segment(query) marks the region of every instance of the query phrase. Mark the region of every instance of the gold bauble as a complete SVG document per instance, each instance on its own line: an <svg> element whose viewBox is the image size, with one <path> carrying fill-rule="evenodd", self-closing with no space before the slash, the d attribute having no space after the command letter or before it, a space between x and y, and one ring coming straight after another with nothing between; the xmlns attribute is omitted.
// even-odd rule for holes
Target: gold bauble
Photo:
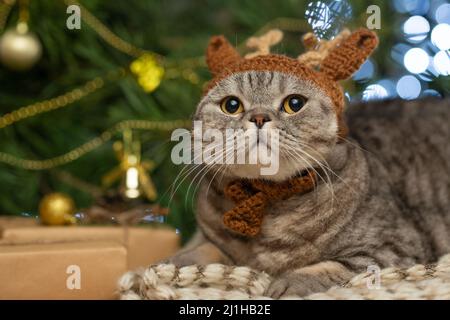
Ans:
<svg viewBox="0 0 450 320"><path fill-rule="evenodd" d="M51 193L42 198L39 205L39 210L40 218L42 223L48 225L62 225L73 224L77 221L74 215L76 209L74 201L68 196L64 194L60 193Z"/></svg>
<svg viewBox="0 0 450 320"><path fill-rule="evenodd" d="M42 54L42 46L37 36L27 30L22 30L18 29L12 29L5 32L0 38L0 61L8 68L18 71L24 71L30 69L40 58Z"/></svg>

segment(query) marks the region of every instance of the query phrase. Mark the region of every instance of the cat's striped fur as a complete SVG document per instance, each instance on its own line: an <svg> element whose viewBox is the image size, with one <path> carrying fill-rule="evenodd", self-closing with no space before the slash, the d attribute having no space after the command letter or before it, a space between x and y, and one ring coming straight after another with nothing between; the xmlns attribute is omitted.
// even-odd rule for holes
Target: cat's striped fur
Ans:
<svg viewBox="0 0 450 320"><path fill-rule="evenodd" d="M254 112L266 112L272 117L271 126L282 131L280 173L272 180L283 180L310 166L318 167L320 163L328 174L313 192L293 197L273 205L267 210L260 234L253 238L245 238L225 229L221 216L234 205L223 196L223 186L236 177L257 177L259 171L247 166L231 166L220 171L214 166L200 187L197 209L198 232L187 246L170 260L178 265L203 264L216 262L248 266L267 272L276 278L267 293L275 297L293 294L301 295L324 290L334 285L342 283L371 265L386 266L405 266L420 262L431 262L450 250L450 100L428 99L408 102L399 100L355 105L349 107L346 113L351 136L338 142L336 118L329 99L318 89L293 77L274 72L246 72L225 79L200 102L195 119L204 121L206 127L225 128L245 128L249 126L248 117ZM308 103L297 115L284 115L279 109L281 99L292 92L308 97ZM226 95L234 95L243 100L247 110L238 118L222 114L217 104Z"/></svg>

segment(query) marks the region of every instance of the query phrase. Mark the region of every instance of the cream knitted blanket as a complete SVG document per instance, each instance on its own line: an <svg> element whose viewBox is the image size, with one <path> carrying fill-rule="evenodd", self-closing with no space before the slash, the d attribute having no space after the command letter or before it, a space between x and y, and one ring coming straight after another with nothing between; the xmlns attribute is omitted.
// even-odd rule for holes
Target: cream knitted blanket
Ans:
<svg viewBox="0 0 450 320"><path fill-rule="evenodd" d="M120 278L118 286L121 299L145 300L150 299L162 300L171 299L222 299L226 300L245 299L271 299L263 295L271 280L270 276L263 272L259 272L246 267L227 266L219 264L212 264L203 266L195 265L178 268L170 264L152 265L146 269L126 273ZM416 265L406 269L398 268L389 268L381 270L376 270L358 275L343 286L330 288L327 292L313 294L306 297L286 297L285 299L422 299L450 299L450 254L442 257L435 265Z"/></svg>

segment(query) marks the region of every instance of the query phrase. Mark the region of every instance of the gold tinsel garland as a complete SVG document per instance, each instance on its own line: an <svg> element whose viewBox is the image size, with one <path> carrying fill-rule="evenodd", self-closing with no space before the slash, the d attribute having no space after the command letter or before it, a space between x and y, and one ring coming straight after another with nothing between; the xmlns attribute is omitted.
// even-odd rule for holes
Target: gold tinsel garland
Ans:
<svg viewBox="0 0 450 320"><path fill-rule="evenodd" d="M159 54L135 46L116 35L105 25L76 0L62 0L67 5L75 4L79 6L82 13L81 16L84 22L92 28L103 40L116 49L136 59L130 64L130 70L135 76L145 91L150 92L156 89L162 79L163 75L167 79L181 77L195 84L199 84L199 78L193 70L204 66L203 56L183 59L174 63L169 61ZM32 170L46 170L69 163L96 149L112 139L114 134L129 129L156 130L172 130L179 127L190 127L190 122L186 120L163 121L127 120L119 123L103 132L103 133L80 146L61 155L49 159L39 160L23 159L7 153L0 152L0 162L23 169ZM105 83L117 81L129 74L128 69L122 67L109 72L104 76L98 76L82 85L56 97L22 107L0 117L0 129L4 128L25 119L50 111L65 107L103 88ZM279 18L270 22L254 34L261 34L272 28L288 31L297 31L306 29L308 25L303 21L298 19L284 18ZM0 31L2 31L15 0L0 0ZM244 43L237 47L242 51Z"/></svg>
<svg viewBox="0 0 450 320"><path fill-rule="evenodd" d="M82 85L56 97L22 107L0 117L0 129L7 127L22 120L47 112L65 107L103 88L106 83L115 82L131 74L135 77L138 84L147 92L153 92L160 84L163 78L168 79L182 78L196 85L201 85L200 79L195 71L196 68L205 68L204 56L183 59L178 61L171 61L156 53L138 47L119 37L76 0L61 0L67 5L76 5L80 8L82 20L107 43L114 48L134 58L128 68L119 67L103 76L98 76ZM182 127L188 127L192 124L187 120L161 121L135 120L125 120L106 130L98 136L71 150L61 155L41 160L25 159L0 151L0 162L19 168L27 170L49 170L69 163L100 147L111 140L115 134L121 132L125 137L128 133L131 137L131 130L162 130L167 131ZM140 150L127 150L127 145L132 146L131 142L124 139L123 144L116 142L113 146L121 146L123 150L117 153L119 165L103 178L107 187L124 173L127 180L129 171L134 170L138 173L135 188L132 190L125 184L125 191L136 191L142 190L148 200L154 201L158 195L148 172L154 164L148 160L140 161ZM70 196L59 193L52 193L40 200L39 211L42 222L51 225L71 224L75 223L75 204ZM257 32L254 37L275 28L287 31L294 31L305 30L307 26L303 20L280 18L269 23ZM99 188L70 175L70 173L56 170L59 177L73 186L90 192L98 196L104 194L104 188ZM10 11L17 0L0 0L0 33L3 33ZM28 33L28 0L19 0L20 9L19 20L16 30L24 29L22 34ZM267 35L258 38L254 38L256 47L260 51L266 52L269 47L282 39L267 39ZM244 43L237 47L242 51ZM29 63L31 67L38 58ZM131 198L140 194L133 195L124 195ZM133 217L137 213L130 212ZM16 31L10 30L10 34Z"/></svg>
<svg viewBox="0 0 450 320"><path fill-rule="evenodd" d="M145 130L162 130L167 131L182 127L190 127L190 121L186 120L162 121L136 120L125 120L108 129L99 135L80 146L62 155L47 159L39 160L23 159L7 153L0 152L0 162L23 169L30 170L46 170L69 163L78 159L84 155L98 148L111 140L114 134L121 132L128 129Z"/></svg>
<svg viewBox="0 0 450 320"><path fill-rule="evenodd" d="M4 1L0 1L0 33L4 31L3 30L6 24L7 18L8 17L12 7L14 0L8 0L10 1L2 0Z"/></svg>
<svg viewBox="0 0 450 320"><path fill-rule="evenodd" d="M53 98L25 106L6 114L0 117L0 129L1 129L20 121L43 113L58 109L69 105L102 88L105 84L105 82L113 82L125 76L127 72L122 68L109 72L105 76L101 77L100 76L88 81L83 85L63 94Z"/></svg>

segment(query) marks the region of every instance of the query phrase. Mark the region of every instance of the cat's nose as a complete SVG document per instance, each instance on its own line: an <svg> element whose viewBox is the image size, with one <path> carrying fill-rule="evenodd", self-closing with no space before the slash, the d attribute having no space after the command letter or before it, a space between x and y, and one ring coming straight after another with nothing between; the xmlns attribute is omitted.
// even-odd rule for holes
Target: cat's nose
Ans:
<svg viewBox="0 0 450 320"><path fill-rule="evenodd" d="M253 114L249 120L250 122L254 122L257 127L257 128L261 129L264 125L266 122L270 122L271 120L270 116L267 114L255 114L254 116Z"/></svg>

